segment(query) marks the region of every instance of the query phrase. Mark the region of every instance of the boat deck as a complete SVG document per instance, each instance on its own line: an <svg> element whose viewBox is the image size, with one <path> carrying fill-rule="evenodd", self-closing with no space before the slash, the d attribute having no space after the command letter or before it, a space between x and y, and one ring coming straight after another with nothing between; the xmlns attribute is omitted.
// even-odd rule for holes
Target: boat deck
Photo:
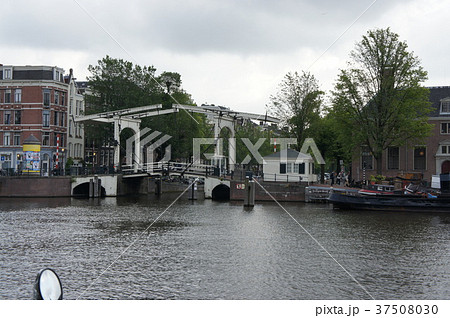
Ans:
<svg viewBox="0 0 450 318"><path fill-rule="evenodd" d="M345 187L320 186L309 186L305 188L305 202L314 203L319 203L328 202L328 199L331 193L334 192L343 193L349 195L356 195L360 189L351 188Z"/></svg>

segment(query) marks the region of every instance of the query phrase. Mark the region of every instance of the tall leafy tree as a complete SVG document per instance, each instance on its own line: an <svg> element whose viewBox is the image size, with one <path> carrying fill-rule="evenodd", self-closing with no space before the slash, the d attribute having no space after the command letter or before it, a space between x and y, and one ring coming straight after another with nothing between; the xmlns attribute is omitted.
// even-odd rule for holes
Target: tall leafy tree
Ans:
<svg viewBox="0 0 450 318"><path fill-rule="evenodd" d="M251 153L247 146L242 139L246 138L250 141L252 145L256 145L259 141L261 137L265 140L258 149L258 153L263 157L273 153L273 145L270 144L270 141L273 136L273 131L269 129L268 130L264 130L259 126L255 124L250 121L247 121L241 126L236 127L236 159L237 163L241 164L248 155L251 158L247 165L252 166L256 166L260 164Z"/></svg>
<svg viewBox="0 0 450 318"><path fill-rule="evenodd" d="M93 94L89 99L90 108L89 111L93 113L110 111L119 109L128 108L159 103L164 93L163 86L158 83L155 79L155 75L156 69L152 66L146 66L142 67L131 62L107 56L98 61L98 65L91 65L87 68L91 74L88 78L89 84Z"/></svg>
<svg viewBox="0 0 450 318"><path fill-rule="evenodd" d="M329 111L312 124L308 136L313 138L324 159L325 159L326 164L323 168L330 171L339 169L339 163L341 159L347 164L351 162L351 149L347 149L345 141L340 138L341 136L338 132L340 128L338 126L334 116Z"/></svg>
<svg viewBox="0 0 450 318"><path fill-rule="evenodd" d="M333 94L333 113L347 141L347 146L358 149L362 145L367 146L375 158L377 173L382 174L383 151L391 146L400 146L410 141L418 142L430 134L431 126L427 122L427 115L431 109L428 100L429 91L420 84L427 79L427 73L420 64L420 60L413 53L408 51L407 43L399 40L399 36L388 29L369 30L350 54L350 59L347 70L341 70Z"/></svg>
<svg viewBox="0 0 450 318"><path fill-rule="evenodd" d="M157 77L156 70L153 66L139 66L127 61L106 56L95 65L90 65L88 69L91 74L88 78L90 87L93 93L88 99L87 114L103 112L154 104L162 104L164 108L170 108L173 103L194 105L191 95L185 92L182 88L181 74L174 72L163 72ZM172 146L172 158L189 158L192 154L192 138L204 136L206 121L203 115L182 111L176 114L167 114L154 117L142 118L141 129L148 126L152 131L156 130L173 137L168 141ZM86 124L86 135L89 143L99 145L113 141L113 125ZM124 131L121 137L121 145L133 133L129 131Z"/></svg>
<svg viewBox="0 0 450 318"><path fill-rule="evenodd" d="M289 135L294 136L297 140L297 146L301 147L312 122L319 119L320 110L322 103L323 92L319 90L318 82L313 75L307 72L302 72L301 74L288 72L278 87L278 92L270 97L270 103L267 108L269 114L279 118L284 129Z"/></svg>

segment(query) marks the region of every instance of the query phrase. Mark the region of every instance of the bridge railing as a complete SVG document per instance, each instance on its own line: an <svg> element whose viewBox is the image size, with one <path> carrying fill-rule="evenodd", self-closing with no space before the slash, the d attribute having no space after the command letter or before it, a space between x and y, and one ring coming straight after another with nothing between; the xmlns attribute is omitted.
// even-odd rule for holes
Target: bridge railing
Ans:
<svg viewBox="0 0 450 318"><path fill-rule="evenodd" d="M159 174L162 175L164 174L173 175L189 174L194 175L204 176L213 175L215 166L211 165L203 164L195 164L178 162L164 161L160 161L158 162L146 163L137 167L137 173ZM134 165L123 165L121 170L123 174L132 174L136 172Z"/></svg>

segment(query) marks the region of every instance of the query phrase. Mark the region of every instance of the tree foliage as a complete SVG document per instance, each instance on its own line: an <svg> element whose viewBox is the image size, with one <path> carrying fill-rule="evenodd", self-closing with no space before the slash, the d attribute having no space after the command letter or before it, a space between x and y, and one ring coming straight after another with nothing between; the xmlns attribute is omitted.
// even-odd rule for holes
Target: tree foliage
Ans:
<svg viewBox="0 0 450 318"><path fill-rule="evenodd" d="M270 144L270 141L273 136L273 132L269 129L270 130L263 130L260 126L256 125L250 121L246 121L243 125L236 128L236 162L239 163L243 162L247 155L250 156L250 162L247 163L247 165L252 166L256 166L260 164L254 157L243 141L243 138L248 138L252 145L256 145L261 138L265 139L263 143L258 149L258 153L263 157L273 153L273 148L274 146Z"/></svg>
<svg viewBox="0 0 450 318"><path fill-rule="evenodd" d="M112 111L122 109L157 104L162 104L164 109L171 108L175 103L190 105L194 105L191 96L182 89L181 75L175 72L163 72L157 77L156 70L153 66L139 66L127 61L106 56L94 66L90 65L88 69L91 74L88 78L90 88L93 94L88 96L86 114ZM183 110L178 113L142 118L141 129L147 127L154 131L158 131L173 137L168 141L172 146L172 158L189 158L192 154L192 139L198 137L204 137L208 130L205 116L193 113L188 113ZM97 123L93 125L86 125L86 134L88 141L98 146L112 141L113 135L113 126L109 124L103 125ZM124 131L121 137L121 144L124 145L124 141L133 133Z"/></svg>
<svg viewBox="0 0 450 318"><path fill-rule="evenodd" d="M312 124L309 131L308 137L313 138L326 163L325 166L326 171L331 171L340 169L339 161L343 159L345 166L351 162L351 149L341 137L345 135L337 133L341 129L332 113L327 113Z"/></svg>
<svg viewBox="0 0 450 318"><path fill-rule="evenodd" d="M339 125L339 131L344 135L348 148L359 149L361 145L367 145L377 162L377 173L381 174L382 166L382 152L389 147L403 145L409 141L418 142L429 134L431 127L427 122L427 115L431 109L428 100L428 90L419 84L427 79L427 73L422 67L419 60L413 53L409 52L406 42L401 42L398 35L394 33L389 28L369 31L356 46L350 55L351 59L346 70L341 70L333 94L333 108L332 112Z"/></svg>
<svg viewBox="0 0 450 318"><path fill-rule="evenodd" d="M297 146L300 148L306 136L307 132L313 122L319 118L320 110L322 103L323 92L319 90L318 82L312 74L304 72L300 75L296 72L292 73L288 72L279 86L278 92L270 97L270 104L268 107L269 114L279 118L282 126L289 135L294 136L297 140Z"/></svg>

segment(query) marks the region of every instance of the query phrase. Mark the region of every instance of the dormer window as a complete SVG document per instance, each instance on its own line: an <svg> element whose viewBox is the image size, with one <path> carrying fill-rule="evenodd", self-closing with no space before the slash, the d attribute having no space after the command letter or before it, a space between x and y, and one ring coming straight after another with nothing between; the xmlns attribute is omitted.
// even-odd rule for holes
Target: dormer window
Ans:
<svg viewBox="0 0 450 318"><path fill-rule="evenodd" d="M6 66L3 70L3 79L12 79L12 68L6 68Z"/></svg>
<svg viewBox="0 0 450 318"><path fill-rule="evenodd" d="M443 99L441 101L440 113L443 114L450 114L450 97Z"/></svg>

